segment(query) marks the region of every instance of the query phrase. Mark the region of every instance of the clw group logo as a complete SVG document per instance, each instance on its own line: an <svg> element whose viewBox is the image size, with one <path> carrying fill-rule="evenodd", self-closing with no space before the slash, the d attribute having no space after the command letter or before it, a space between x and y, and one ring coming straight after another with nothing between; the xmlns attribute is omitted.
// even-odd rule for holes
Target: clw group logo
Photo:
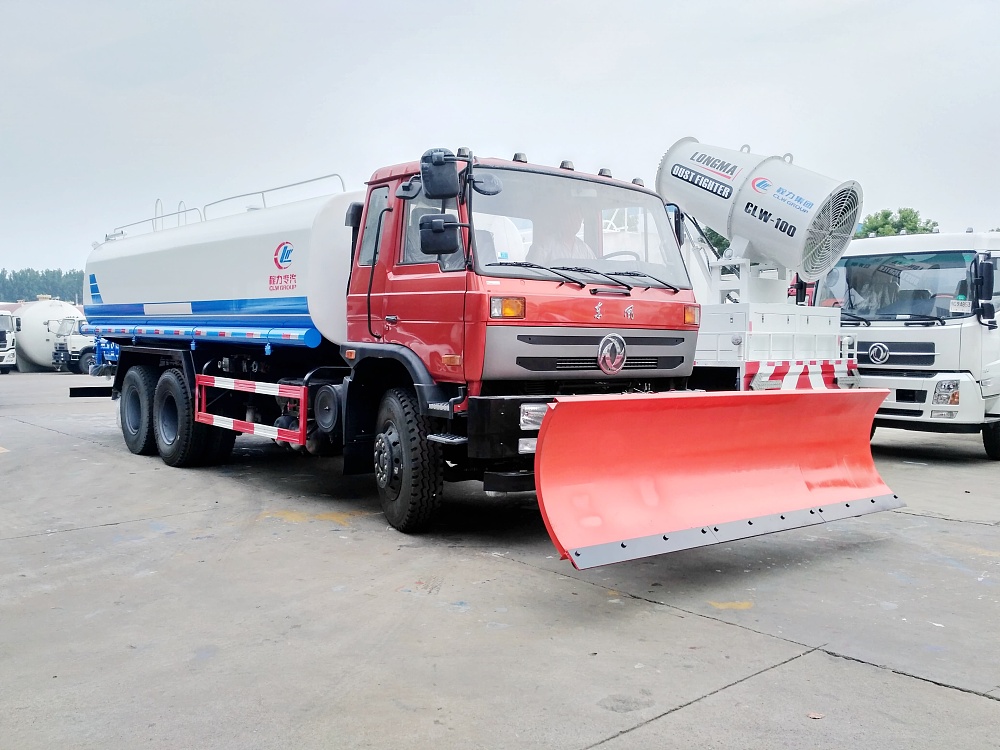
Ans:
<svg viewBox="0 0 1000 750"><path fill-rule="evenodd" d="M273 258L275 266L280 270L286 269L291 265L292 259L292 254L294 249L292 244L288 242L283 242L275 249Z"/></svg>
<svg viewBox="0 0 1000 750"><path fill-rule="evenodd" d="M771 181L764 177L759 177L752 180L751 186L755 192L762 193L766 193L772 185Z"/></svg>

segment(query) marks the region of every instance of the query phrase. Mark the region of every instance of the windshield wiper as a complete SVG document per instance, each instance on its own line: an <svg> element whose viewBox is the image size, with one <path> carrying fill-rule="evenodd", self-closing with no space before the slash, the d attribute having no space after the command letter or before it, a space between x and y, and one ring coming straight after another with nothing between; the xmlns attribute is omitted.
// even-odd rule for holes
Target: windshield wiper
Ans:
<svg viewBox="0 0 1000 750"><path fill-rule="evenodd" d="M579 273L588 273L605 277L613 283L625 288L630 293L632 286L623 281L617 279L610 275L594 269L586 267L563 267L553 267L553 270L565 271ZM596 293L593 289L591 293Z"/></svg>
<svg viewBox="0 0 1000 750"><path fill-rule="evenodd" d="M870 327L871 323L869 319L849 312L841 308L841 317L845 316L852 321L856 321L858 324L862 324Z"/></svg>
<svg viewBox="0 0 1000 750"><path fill-rule="evenodd" d="M937 325L945 326L945 319L939 316L916 313L898 313L896 314L888 315L884 316L884 319L891 319L900 320L899 316L904 315L908 316L908 319L904 321L904 323L915 322L932 322Z"/></svg>
<svg viewBox="0 0 1000 750"><path fill-rule="evenodd" d="M562 273L558 270L534 263L526 261L499 261L485 264L487 266L521 267L549 271L571 283L577 284L582 290L586 284L566 274Z"/></svg>
<svg viewBox="0 0 1000 750"><path fill-rule="evenodd" d="M629 270L631 271L609 272L608 275L615 276L644 277L652 279L675 292L679 292L679 288L657 277L643 271Z"/></svg>

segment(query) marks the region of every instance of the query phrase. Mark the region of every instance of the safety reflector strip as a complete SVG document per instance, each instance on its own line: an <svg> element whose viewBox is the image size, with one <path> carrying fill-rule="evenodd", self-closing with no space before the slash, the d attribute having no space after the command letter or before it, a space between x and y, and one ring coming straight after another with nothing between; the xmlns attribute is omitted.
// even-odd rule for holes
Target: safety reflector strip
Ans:
<svg viewBox="0 0 1000 750"><path fill-rule="evenodd" d="M743 377L743 390L755 390L753 381L780 384L780 389L786 390L797 389L808 389L815 390L845 388L845 383L850 383L849 375L856 374L857 364L852 360L822 360L818 361L789 361L747 362Z"/></svg>
<svg viewBox="0 0 1000 750"><path fill-rule="evenodd" d="M203 375L196 375L196 421L246 434L253 434L298 445L305 445L307 436L308 390L306 386L301 386L234 379ZM207 411L207 388L212 388L277 396L297 400L299 405L299 430L291 430L212 414Z"/></svg>

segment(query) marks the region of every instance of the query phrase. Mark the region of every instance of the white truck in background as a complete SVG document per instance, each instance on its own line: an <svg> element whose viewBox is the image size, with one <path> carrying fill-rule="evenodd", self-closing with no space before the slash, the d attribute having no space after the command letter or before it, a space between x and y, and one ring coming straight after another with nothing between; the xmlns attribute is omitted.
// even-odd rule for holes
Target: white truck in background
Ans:
<svg viewBox="0 0 1000 750"><path fill-rule="evenodd" d="M853 240L847 252L816 286L815 305L840 311L843 325L857 331L860 383L862 387L887 388L891 393L876 414L873 427L883 427L945 433L981 433L988 458L1000 461L1000 332L994 319L1000 296L993 282L1000 252L1000 232L985 233L934 233Z"/></svg>
<svg viewBox="0 0 1000 750"><path fill-rule="evenodd" d="M0 310L0 374L7 374L17 366L16 341L16 334L18 327L11 312L4 310Z"/></svg>
<svg viewBox="0 0 1000 750"><path fill-rule="evenodd" d="M858 385L855 337L842 331L838 311L805 305L805 283L817 280L831 257L839 255L851 240L862 205L862 190L856 181L840 182L793 165L791 155L765 157L751 153L748 145L736 151L705 145L690 137L676 142L661 160L656 180L656 192L679 207L685 215L685 239L682 250L697 298L702 305L702 317L690 386L706 390L748 390L848 388ZM700 221L732 241L726 253L720 259L701 230ZM793 284L800 294L789 296Z"/></svg>
<svg viewBox="0 0 1000 750"><path fill-rule="evenodd" d="M38 300L23 305L14 312L15 326L19 323L17 338L17 367L23 372L65 369L86 374L95 357L95 337L81 333L81 326L86 323L83 313L72 304L41 295Z"/></svg>

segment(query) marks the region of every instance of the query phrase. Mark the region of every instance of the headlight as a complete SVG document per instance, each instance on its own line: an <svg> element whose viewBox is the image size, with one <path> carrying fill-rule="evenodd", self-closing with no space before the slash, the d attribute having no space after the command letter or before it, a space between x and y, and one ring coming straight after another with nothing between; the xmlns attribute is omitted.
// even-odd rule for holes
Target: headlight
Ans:
<svg viewBox="0 0 1000 750"><path fill-rule="evenodd" d="M935 405L958 405L960 397L959 384L959 380L948 380L941 381L936 384L932 402Z"/></svg>
<svg viewBox="0 0 1000 750"><path fill-rule="evenodd" d="M549 403L524 403L520 405L520 412L519 425L521 430L536 430L540 429L542 421L549 408Z"/></svg>
<svg viewBox="0 0 1000 750"><path fill-rule="evenodd" d="M526 299L522 297L490 297L490 318L525 318Z"/></svg>
<svg viewBox="0 0 1000 750"><path fill-rule="evenodd" d="M535 453L537 440L536 438L522 438L518 440L518 454L524 454Z"/></svg>

